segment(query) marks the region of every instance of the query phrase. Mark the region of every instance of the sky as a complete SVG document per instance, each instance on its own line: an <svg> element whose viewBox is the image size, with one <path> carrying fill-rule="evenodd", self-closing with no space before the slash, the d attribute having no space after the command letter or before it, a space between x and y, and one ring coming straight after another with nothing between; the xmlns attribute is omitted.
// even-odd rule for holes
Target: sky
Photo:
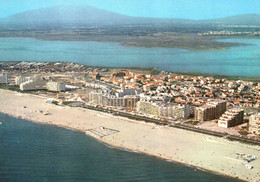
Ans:
<svg viewBox="0 0 260 182"><path fill-rule="evenodd" d="M0 0L0 17L5 17L24 11L48 7L62 5L88 5L107 10L119 13L130 16L141 17L149 17L172 18L177 18L196 19L194 20L203 19L207 19L223 17L242 14L260 14L260 0Z"/></svg>

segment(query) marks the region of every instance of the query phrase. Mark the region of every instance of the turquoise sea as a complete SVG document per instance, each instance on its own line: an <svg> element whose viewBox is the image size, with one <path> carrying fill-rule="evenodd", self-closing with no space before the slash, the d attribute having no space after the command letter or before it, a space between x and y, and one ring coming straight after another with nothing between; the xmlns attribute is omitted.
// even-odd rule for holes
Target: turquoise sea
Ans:
<svg viewBox="0 0 260 182"><path fill-rule="evenodd" d="M59 182L57 181L66 182L140 182L232 182L239 181L229 178L196 169L179 164L169 162L141 154L117 149L109 147L87 136L83 133L63 128L39 124L24 120L11 117L0 113L0 119L6 120L0 126L0 181L7 182Z"/></svg>
<svg viewBox="0 0 260 182"><path fill-rule="evenodd" d="M160 70L180 72L195 72L212 73L224 75L249 76L260 76L260 39L244 39L224 40L228 42L236 42L245 43L251 45L234 47L224 50L206 51L192 50L188 50L172 48L147 48L127 47L123 46L118 43L92 42L70 41L44 41L31 38L0 38L0 61L57 61L74 62L87 65L109 67L147 67L152 68L156 67Z"/></svg>

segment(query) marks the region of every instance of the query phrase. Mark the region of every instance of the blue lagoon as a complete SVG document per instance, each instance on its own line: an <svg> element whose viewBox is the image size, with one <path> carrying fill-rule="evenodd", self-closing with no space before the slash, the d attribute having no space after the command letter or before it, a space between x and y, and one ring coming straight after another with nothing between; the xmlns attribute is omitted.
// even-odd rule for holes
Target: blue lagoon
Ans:
<svg viewBox="0 0 260 182"><path fill-rule="evenodd" d="M150 48L128 47L123 46L118 43L98 42L64 41L46 41L29 38L0 38L0 61L27 61L54 62L58 61L73 62L91 66L112 67L138 67L153 68L155 67L159 70L178 72L192 72L211 73L223 75L240 76L260 76L260 39L239 39L225 40L225 41L249 44L245 46L232 47L224 50L204 51L179 49L173 48Z"/></svg>

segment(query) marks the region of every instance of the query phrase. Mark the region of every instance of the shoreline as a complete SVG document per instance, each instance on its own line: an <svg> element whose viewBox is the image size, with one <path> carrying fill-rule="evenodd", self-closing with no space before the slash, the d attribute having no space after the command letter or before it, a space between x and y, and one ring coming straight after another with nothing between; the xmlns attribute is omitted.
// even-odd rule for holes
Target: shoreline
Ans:
<svg viewBox="0 0 260 182"><path fill-rule="evenodd" d="M31 38L36 40L45 41L60 41L83 42L96 42L115 43L120 45L124 47L143 48L170 48L187 50L196 51L215 51L229 49L232 47L246 46L249 45L244 43L222 42L217 40L223 40L232 38L237 39L259 39L255 37L215 37L211 37L192 35L181 35L177 36L177 40L175 39L176 43L172 44L165 44L166 38L168 41L169 36L161 36L162 41L158 41L155 37L146 35L140 36L142 41L133 37L129 37L126 35L115 36L107 35L102 35L98 36L90 37L81 36L80 38L75 34L68 34L62 37L56 36L60 34L56 34L42 35L36 36L29 33L22 34L19 31L14 34L10 34L7 32L3 32L0 34L0 38ZM188 44L186 39L189 39L191 42L194 38L194 37L198 39L200 44L191 46ZM206 41L206 44L203 42ZM58 32L61 33L63 32Z"/></svg>
<svg viewBox="0 0 260 182"><path fill-rule="evenodd" d="M260 157L260 146L254 146L228 141L224 139L174 128L158 126L154 124L150 124L108 114L103 114L95 111L79 108L62 107L44 103L47 100L44 97L4 90L0 89L0 112L7 114L13 117L17 117L41 124L46 124L70 129L82 132L95 139L111 147L129 151L136 152L155 157L172 162L190 166L200 170L205 170L209 172L234 178L246 181L257 181L260 174L260 166L259 161L254 161L249 164L255 167L250 170L245 168L245 166L240 164L242 162L235 160L230 160L228 154L236 152L242 152ZM92 130L97 133L104 133L102 137L90 133L86 133L86 130ZM44 115L37 110L44 110L50 112L52 115Z"/></svg>
<svg viewBox="0 0 260 182"><path fill-rule="evenodd" d="M234 177L219 173L215 171L207 170L209 169L202 168L198 166L191 165L184 163L183 163L168 159L158 156L152 155L148 153L141 152L136 150L126 149L128 148L122 148L115 146L112 145L104 142L103 141L91 136L87 134L85 134L89 137L90 137L98 142L99 142L106 146L110 148L116 149L128 152L135 153L148 156L162 160L172 163L185 166L194 169L199 170L205 172L222 176L233 179L242 181L246 181L241 179Z"/></svg>
<svg viewBox="0 0 260 182"><path fill-rule="evenodd" d="M107 147L127 152L135 153L148 156L162 160L172 163L185 166L193 169L198 170L209 173L222 176L233 179L241 181L246 181L235 177L234 177L219 173L215 171L207 170L209 169L202 168L198 166L190 165L185 163L179 162L172 160L168 159L158 156L143 152L136 150L120 147L113 145L110 144L96 137L90 135L83 131L78 129L72 128L66 126L51 124L47 123L43 123L32 120L25 119L17 117L14 116L9 114L0 112L2 114L7 115L10 117L18 118L21 119L38 124L43 125L48 125L50 126L62 128L82 133L91 138L97 142L101 143Z"/></svg>
<svg viewBox="0 0 260 182"><path fill-rule="evenodd" d="M65 61L45 62L47 61L38 62L40 61L0 61L0 65L2 63L46 63L71 63L84 66L90 68L97 69L101 69L120 70L141 71L149 72L152 74L156 75L162 73L160 72L165 72L177 75L197 76L210 77L212 77L216 79L224 79L236 81L239 80L255 82L260 82L260 75L258 76L247 76L227 75L223 75L215 73L199 72L188 72L176 71L172 71L158 70L158 68L156 67L111 67L95 66L87 65L80 63Z"/></svg>

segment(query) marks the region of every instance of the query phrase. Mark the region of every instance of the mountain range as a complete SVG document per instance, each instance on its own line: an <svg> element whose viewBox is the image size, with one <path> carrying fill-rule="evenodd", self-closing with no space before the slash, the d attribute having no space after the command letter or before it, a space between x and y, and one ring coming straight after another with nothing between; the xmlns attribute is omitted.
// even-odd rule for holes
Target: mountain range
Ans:
<svg viewBox="0 0 260 182"><path fill-rule="evenodd" d="M185 24L212 24L235 25L255 25L260 26L260 14L247 14L243 15L231 16L223 18L204 20L191 20L187 19L167 18L153 18L133 17L124 15L117 13L111 12L93 7L89 6L57 6L55 7L45 8L23 12L4 18L0 19L0 25L9 26L41 26L46 25L50 26L65 25L71 25L75 26L86 25L110 25L145 24Z"/></svg>

